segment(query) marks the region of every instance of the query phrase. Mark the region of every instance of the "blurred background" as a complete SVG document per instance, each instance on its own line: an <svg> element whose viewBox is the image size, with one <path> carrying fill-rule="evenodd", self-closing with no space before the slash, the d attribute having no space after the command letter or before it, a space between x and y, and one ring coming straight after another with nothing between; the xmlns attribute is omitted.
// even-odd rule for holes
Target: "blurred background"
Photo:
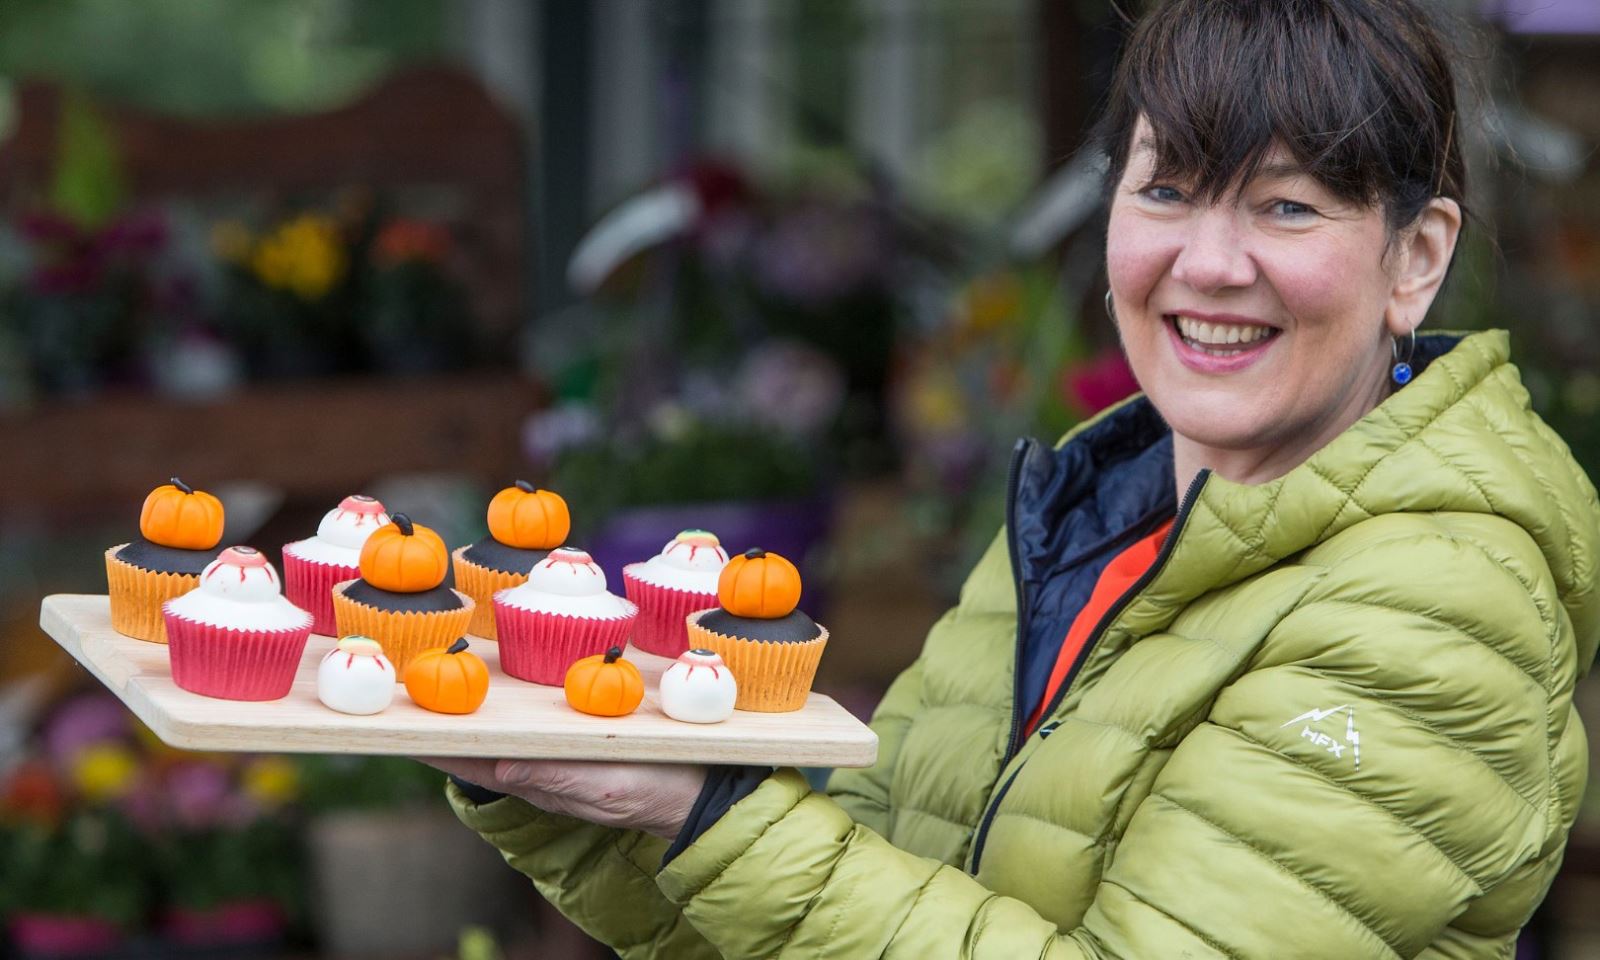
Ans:
<svg viewBox="0 0 1600 960"><path fill-rule="evenodd" d="M37 629L43 595L105 592L103 549L129 539L145 492L177 474L227 503L227 539L271 550L307 535L344 494L364 492L436 528L453 547L483 536L488 496L519 477L559 490L572 506L575 534L614 578L684 527L710 527L736 548L759 542L803 562L807 607L834 635L817 685L866 717L1001 522L1004 454L1022 433L1050 438L1135 388L1100 305L1102 212L1095 159L1078 153L1125 32L1110 0L144 0L8 0L0 6L0 893L6 955L18 957L603 957L444 809L437 775L401 760L196 755L165 748ZM1600 5L1594 0L1452 0L1481 89L1471 142L1476 216L1433 327L1507 327L1537 404L1595 476L1600 459ZM1600 957L1600 792L1578 826L1559 884L1523 940L1522 957ZM1600 726L1600 693L1580 691L1591 730Z"/></svg>

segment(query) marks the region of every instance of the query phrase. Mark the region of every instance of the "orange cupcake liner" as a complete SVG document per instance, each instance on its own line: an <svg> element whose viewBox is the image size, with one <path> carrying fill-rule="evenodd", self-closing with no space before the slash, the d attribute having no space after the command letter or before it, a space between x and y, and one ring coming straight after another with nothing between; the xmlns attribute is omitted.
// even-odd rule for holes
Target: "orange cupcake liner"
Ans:
<svg viewBox="0 0 1600 960"><path fill-rule="evenodd" d="M397 682L403 680L406 665L424 650L447 646L467 632L476 605L472 598L457 590L465 606L457 610L425 612L388 611L346 598L345 591L352 580L335 585L332 597L339 636L361 635L373 638L381 644L384 654L394 666Z"/></svg>
<svg viewBox="0 0 1600 960"><path fill-rule="evenodd" d="M105 554L112 626L118 633L141 640L165 644L168 640L162 604L199 587L199 575L170 573L142 569L117 558L116 553L128 545L122 544L108 549Z"/></svg>
<svg viewBox="0 0 1600 960"><path fill-rule="evenodd" d="M701 610L689 615L686 620L690 648L711 650L721 656L737 682L736 709L755 712L790 712L803 707L810 692L821 656L829 636L827 629L819 625L820 635L808 642L780 643L727 636L700 626L698 620L707 611Z"/></svg>
<svg viewBox="0 0 1600 960"><path fill-rule="evenodd" d="M452 554L456 576L456 589L472 598L476 605L467 632L491 640L499 640L493 605L493 597L496 591L522 585L527 581L529 575L498 571L482 566L464 558L463 554L467 547L460 547Z"/></svg>

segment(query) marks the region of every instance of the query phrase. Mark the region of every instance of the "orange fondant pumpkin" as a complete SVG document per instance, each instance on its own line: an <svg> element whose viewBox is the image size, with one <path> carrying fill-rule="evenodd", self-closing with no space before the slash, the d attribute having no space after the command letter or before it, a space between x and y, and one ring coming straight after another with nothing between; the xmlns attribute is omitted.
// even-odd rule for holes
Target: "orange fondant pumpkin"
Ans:
<svg viewBox="0 0 1600 960"><path fill-rule="evenodd" d="M718 598L723 608L736 616L764 619L782 618L794 611L800 599L802 588L800 575L796 567L784 557L755 548L730 559L719 577Z"/></svg>
<svg viewBox="0 0 1600 960"><path fill-rule="evenodd" d="M485 700L489 684L489 671L483 660L474 654L467 652L468 642L463 637L447 648L434 648L420 653L406 666L403 679L406 689L412 700L425 709L445 714L467 714L476 711Z"/></svg>
<svg viewBox="0 0 1600 960"><path fill-rule="evenodd" d="M604 654L580 659L569 668L564 678L564 690L567 701L575 709L592 715L613 717L625 715L634 711L643 700L644 684L640 673L635 665L621 658L621 647L612 647Z"/></svg>
<svg viewBox="0 0 1600 960"><path fill-rule="evenodd" d="M413 522L404 514L393 514L390 524L380 527L370 534L361 551L359 563L362 576L370 585L393 592L420 592L439 587L448 572L449 553L442 539L430 528Z"/></svg>
<svg viewBox="0 0 1600 960"><path fill-rule="evenodd" d="M208 550L217 545L223 533L224 511L221 502L209 493L193 489L178 478L172 478L170 483L157 487L147 497L141 510L140 531L145 540L164 546L181 549Z"/></svg>
<svg viewBox="0 0 1600 960"><path fill-rule="evenodd" d="M516 548L547 550L562 546L570 531L571 522L568 506L560 495L548 490L536 489L520 479L514 486L501 490L489 503L487 518L491 535L499 542Z"/></svg>

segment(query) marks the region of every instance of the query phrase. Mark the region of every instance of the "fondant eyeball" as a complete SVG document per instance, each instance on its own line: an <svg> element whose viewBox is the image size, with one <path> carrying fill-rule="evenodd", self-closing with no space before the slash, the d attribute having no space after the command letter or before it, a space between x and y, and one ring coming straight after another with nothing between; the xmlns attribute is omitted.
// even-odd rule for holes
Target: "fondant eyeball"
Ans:
<svg viewBox="0 0 1600 960"><path fill-rule="evenodd" d="M317 675L317 695L323 704L338 712L356 715L371 715L386 709L392 701L397 685L394 666L383 654L381 644L368 637L351 635L340 639L335 647L320 662Z"/></svg>
<svg viewBox="0 0 1600 960"><path fill-rule="evenodd" d="M209 595L223 597L235 601L268 601L280 596L281 585L277 576L264 554L249 546L235 546L226 549L201 572L200 589Z"/></svg>
<svg viewBox="0 0 1600 960"><path fill-rule="evenodd" d="M734 677L717 653L702 649L693 649L684 653L662 675L659 686L661 708L666 715L679 721L704 724L721 722L731 717L737 697L737 685Z"/></svg>
<svg viewBox="0 0 1600 960"><path fill-rule="evenodd" d="M606 592L607 580L603 571L586 551L565 547L551 550L546 558L535 565L529 575L528 584L536 590L547 593L568 596L584 596Z"/></svg>
<svg viewBox="0 0 1600 960"><path fill-rule="evenodd" d="M692 529L680 532L673 541L665 545L657 559L664 565L687 571L720 571L728 561L728 556L715 535L705 530Z"/></svg>
<svg viewBox="0 0 1600 960"><path fill-rule="evenodd" d="M371 497L363 495L352 495L344 498L338 507L325 514L318 526L317 535L319 539L338 546L356 550L361 549L372 532L391 521L382 503Z"/></svg>

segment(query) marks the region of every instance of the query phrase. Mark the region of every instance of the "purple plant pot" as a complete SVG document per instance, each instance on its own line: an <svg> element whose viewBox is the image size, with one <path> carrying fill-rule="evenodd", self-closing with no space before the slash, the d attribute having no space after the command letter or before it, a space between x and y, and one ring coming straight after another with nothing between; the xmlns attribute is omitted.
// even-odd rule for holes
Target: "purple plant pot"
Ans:
<svg viewBox="0 0 1600 960"><path fill-rule="evenodd" d="M819 569L820 549L832 526L833 498L825 493L804 499L777 501L740 501L638 508L615 514L585 543L579 543L605 571L611 592L623 594L622 568L628 564L649 559L682 530L696 528L714 532L730 555L757 546L795 561L806 583L801 607L818 618L825 616L826 596Z"/></svg>
<svg viewBox="0 0 1600 960"><path fill-rule="evenodd" d="M227 902L205 910L172 907L164 918L161 931L168 942L188 947L251 946L276 944L284 938L287 922L283 908L270 897Z"/></svg>
<svg viewBox="0 0 1600 960"><path fill-rule="evenodd" d="M109 953L123 942L124 936L119 926L110 921L94 917L24 912L17 912L8 919L8 930L19 956L27 958L55 958L88 957Z"/></svg>

